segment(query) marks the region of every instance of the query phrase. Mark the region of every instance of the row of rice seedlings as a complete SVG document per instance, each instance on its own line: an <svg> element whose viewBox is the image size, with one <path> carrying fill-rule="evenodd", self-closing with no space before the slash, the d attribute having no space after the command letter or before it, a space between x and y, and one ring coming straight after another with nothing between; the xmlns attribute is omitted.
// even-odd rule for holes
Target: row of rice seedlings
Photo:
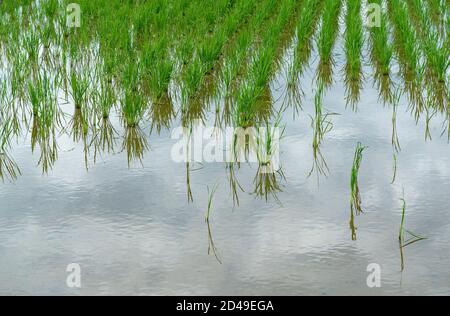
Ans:
<svg viewBox="0 0 450 316"><path fill-rule="evenodd" d="M306 1L300 14L300 19L297 26L296 45L292 64L288 71L287 77L288 79L288 89L295 89L298 85L299 76L302 75L305 64L308 62L311 55L312 45L312 38L314 33L324 5L325 5L326 1L320 1L318 4L316 0L306 0Z"/></svg>
<svg viewBox="0 0 450 316"><path fill-rule="evenodd" d="M445 33L445 14L448 13L448 9L444 8L449 5L450 5L450 4L447 0L446 4L445 1L439 0L426 0L426 3L422 3L423 8L427 7L430 14L429 16L430 16L431 21L434 25L438 32L442 35Z"/></svg>
<svg viewBox="0 0 450 316"><path fill-rule="evenodd" d="M399 63L401 75L407 92L410 103L415 111L416 118L417 120L423 109L423 102L421 92L421 82L423 71L423 67L420 62L420 51L417 44L416 35L409 19L405 3L398 0L388 0L388 15L393 28L394 46L397 59Z"/></svg>
<svg viewBox="0 0 450 316"><path fill-rule="evenodd" d="M389 42L390 38L390 31L388 23L388 18L386 13L382 11L379 27L374 27L370 28L370 48L371 46L370 56L371 62L375 69L375 81L378 86L378 90L380 91L380 95L385 103L390 103L393 97L392 90L393 83L391 77L391 70L393 55L393 48L391 43ZM369 4L378 4L381 8L382 0L369 0Z"/></svg>
<svg viewBox="0 0 450 316"><path fill-rule="evenodd" d="M351 175L351 189L350 208L351 212L350 223L350 227L352 234L352 240L356 240L356 231L357 229L354 222L355 214L359 216L362 212L362 205L361 197L358 180L360 168L363 156L363 152L367 148L362 146L362 144L358 142L355 152L352 168Z"/></svg>
<svg viewBox="0 0 450 316"><path fill-rule="evenodd" d="M251 64L248 71L248 77L244 79L241 87L236 99L236 104L234 118L235 126L246 128L255 125L257 121L268 117L271 113L271 106L270 93L268 86L274 74L277 65L274 61L276 54L276 50L281 40L284 27L288 24L292 17L292 13L295 7L298 3L292 0L286 0L281 3L279 15L267 26L267 31L262 34L261 45L258 52L252 57Z"/></svg>
<svg viewBox="0 0 450 316"><path fill-rule="evenodd" d="M360 93L363 84L362 61L362 51L364 43L363 24L361 14L361 1L357 0L347 0L347 9L345 22L346 26L345 35L345 53L346 57L345 74L345 79L347 98L347 104L351 104L354 109L360 98Z"/></svg>
<svg viewBox="0 0 450 316"><path fill-rule="evenodd" d="M222 52L224 45L231 35L235 33L241 24L253 11L255 7L256 1L250 1L242 1L237 4L223 22L223 24L218 27L213 34L200 44L193 62L188 67L186 71L186 77L183 81L183 88L182 92L184 102L188 102L188 100L196 96L203 82L205 76L211 73L212 69L218 60Z"/></svg>
<svg viewBox="0 0 450 316"><path fill-rule="evenodd" d="M230 125L232 110L232 99L233 95L237 94L237 89L239 86L239 81L248 70L250 64L248 61L251 57L253 51L261 44L258 40L259 34L264 33L265 25L274 14L279 9L278 2L273 0L265 0L259 4L258 9L248 22L248 26L239 33L235 42L228 47L218 80L218 84L221 91L218 95L224 97L223 116L226 123Z"/></svg>
<svg viewBox="0 0 450 316"><path fill-rule="evenodd" d="M333 51L337 37L339 33L339 21L342 5L342 0L332 0L327 2L322 17L322 24L321 29L316 39L320 60L316 77L323 83L325 87L329 87L333 81L333 68L335 64L333 53Z"/></svg>
<svg viewBox="0 0 450 316"><path fill-rule="evenodd" d="M425 56L428 78L432 79L426 81L432 86L432 90L434 94L435 102L436 106L445 110L446 92L445 84L448 71L450 64L450 47L448 47L438 32L434 30L432 23L429 17L430 14L426 7L425 8L419 0L408 0L408 9L416 28L417 34L419 34L422 50Z"/></svg>

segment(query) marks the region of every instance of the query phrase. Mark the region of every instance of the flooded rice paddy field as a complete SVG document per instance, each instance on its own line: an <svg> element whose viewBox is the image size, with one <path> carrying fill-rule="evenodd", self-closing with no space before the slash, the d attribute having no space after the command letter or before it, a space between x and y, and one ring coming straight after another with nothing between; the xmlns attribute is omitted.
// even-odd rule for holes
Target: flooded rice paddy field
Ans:
<svg viewBox="0 0 450 316"><path fill-rule="evenodd" d="M0 27L0 180L0 294L127 295L450 295L450 227L449 70L449 1L401 1L219 0L204 4L204 0L135 2L79 0L81 25L67 23L67 1L2 1ZM273 161L240 162L174 162L173 149L179 141L171 136L180 125L190 130L198 124L224 131L229 126L244 128L271 126L282 131L278 149L253 134L255 143L264 142L264 150L279 153L280 168L271 173L261 171ZM73 262L81 266L82 288L68 288L66 267ZM381 288L367 286L368 265L377 264L381 269ZM381 4L379 26L367 27L366 7ZM255 150L248 142L236 150L249 151Z"/></svg>

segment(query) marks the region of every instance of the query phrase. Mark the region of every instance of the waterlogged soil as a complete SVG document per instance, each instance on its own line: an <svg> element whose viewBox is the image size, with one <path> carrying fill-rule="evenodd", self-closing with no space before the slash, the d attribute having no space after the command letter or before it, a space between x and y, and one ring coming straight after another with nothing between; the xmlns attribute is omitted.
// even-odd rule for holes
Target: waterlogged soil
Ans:
<svg viewBox="0 0 450 316"><path fill-rule="evenodd" d="M415 118L405 98L400 99L396 125L401 151L397 153L392 145L392 108L380 101L379 92L373 84L373 70L369 65L364 68L365 82L356 111L347 105L342 69L345 63L341 42L337 50L334 85L324 94L323 105L327 112L336 113L330 117L334 127L324 138L320 151L328 167L326 174L319 174L314 167L312 118L314 114L315 72L318 57L313 54L309 68L300 81L303 96L301 109L285 105L287 83L281 68L271 86L274 109L283 108L281 124L285 129L280 145L281 171L267 178L258 173L258 165L244 163L230 171L225 163L179 163L172 160L171 151L178 140L170 138L172 131L181 125L179 115L159 133L145 119L142 124L142 136L148 145L141 160L130 158L130 149L124 142L124 130L117 116L111 119L117 133L110 153L97 153L92 147L86 155L83 142L75 142L68 132L57 133L58 157L49 173L43 173L38 151L31 155L31 134L26 132L9 151L22 173L15 181L5 181L0 188L0 294L40 294L87 295L91 294L274 295L317 294L321 295L450 294L450 226L448 189L450 184L450 149L444 129L445 118L437 113L427 125L433 139L426 138L426 117ZM350 178L355 148L359 141L366 147L358 177L364 214L355 217L356 240L352 240L350 225ZM404 248L399 247L398 237L402 211L402 197L407 202L405 228L427 238ZM81 266L81 288L67 287L67 266L73 262ZM380 267L381 287L368 287L368 267L375 264ZM205 221L209 198L208 189L217 188L213 196L209 221ZM204 127L213 126L215 121L214 107L210 107ZM69 116L73 114L74 104L59 105ZM291 60L287 51L286 62Z"/></svg>

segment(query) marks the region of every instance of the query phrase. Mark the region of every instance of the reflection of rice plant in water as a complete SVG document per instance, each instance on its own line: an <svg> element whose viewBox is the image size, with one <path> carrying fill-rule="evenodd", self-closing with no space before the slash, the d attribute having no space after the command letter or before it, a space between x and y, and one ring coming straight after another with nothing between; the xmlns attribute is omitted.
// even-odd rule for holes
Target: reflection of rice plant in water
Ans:
<svg viewBox="0 0 450 316"><path fill-rule="evenodd" d="M361 143L358 143L356 148L352 167L351 176L351 208L352 212L356 211L357 216L362 213L361 198L358 180L359 172L363 156L363 151L368 147L363 147Z"/></svg>
<svg viewBox="0 0 450 316"><path fill-rule="evenodd" d="M405 228L406 207L406 201L403 197L401 200L402 204L402 215L400 227L399 232L399 241L402 248L403 248L419 241L426 239L427 238L418 235L410 231ZM409 235L409 239L405 239L405 233Z"/></svg>
<svg viewBox="0 0 450 316"><path fill-rule="evenodd" d="M13 130L12 125L10 120L4 118L0 115L0 173L0 177L4 182L5 178L12 181L17 179L17 178L21 173L19 167L7 152L10 146L10 138L12 134Z"/></svg>
<svg viewBox="0 0 450 316"><path fill-rule="evenodd" d="M355 215L359 215L363 212L361 204L362 203L361 198L358 180L359 172L363 156L363 152L367 147L363 147L361 143L358 143L356 148L352 167L351 176L351 190L350 207L351 211L350 224L350 228L352 232L352 240L356 240L356 227L354 221Z"/></svg>
<svg viewBox="0 0 450 316"><path fill-rule="evenodd" d="M221 265L223 263L222 262L218 252L218 250L214 242L210 223L210 219L212 208L212 203L214 195L217 189L217 184L216 187L215 185L211 191L209 187L207 187L208 197L208 202L207 211L205 215L205 221L207 225L208 231L208 243L209 241L208 250L208 255L212 253L216 259Z"/></svg>

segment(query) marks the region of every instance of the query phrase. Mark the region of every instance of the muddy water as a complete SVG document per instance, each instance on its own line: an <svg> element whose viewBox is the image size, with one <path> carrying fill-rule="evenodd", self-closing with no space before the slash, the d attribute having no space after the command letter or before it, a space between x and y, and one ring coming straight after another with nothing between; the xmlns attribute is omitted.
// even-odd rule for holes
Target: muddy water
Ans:
<svg viewBox="0 0 450 316"><path fill-rule="evenodd" d="M0 184L0 294L58 294L75 295L98 294L257 295L332 294L450 294L450 226L448 188L450 184L450 150L446 137L441 137L443 117L437 116L429 123L433 140L425 141L425 117L417 122L408 110L408 102L402 98L398 111L397 128L402 151L397 155L397 176L393 185L392 108L379 101L377 90L372 87L370 66L365 69L367 79L356 114L346 103L340 68L336 66L335 83L326 93L323 106L330 112L340 114L331 117L333 128L322 143L322 153L330 170L326 176L314 173L308 178L313 162L311 118L314 114L314 90L313 73L316 65L314 55L310 70L302 77L303 107L297 114L290 106L282 113L286 130L281 142L281 160L283 176L277 174L278 191L268 192L267 199L255 193L257 166L244 164L233 171L242 190L238 190L239 205L235 205L230 187L230 172L223 163L183 164L171 160L171 149L177 141L170 138L170 131L180 123L176 120L159 134L149 129L147 121L141 124L149 147L140 163L134 161L128 166L127 150L122 150L123 131L116 121L117 133L114 154L99 155L94 159L92 150L85 161L84 146L63 132L58 138L58 158L49 174L43 176L38 154L31 155L30 134L19 139L10 152L23 173L16 181ZM357 241L352 241L350 227L350 172L357 141L366 145L359 178L364 214L356 217ZM403 271L398 236L403 195L407 203L406 228L428 238L403 249ZM68 288L66 266L77 262L81 266L82 288ZM285 83L281 71L271 87L275 109L282 106ZM373 263L381 266L381 288L369 288L366 283L368 265ZM208 203L207 186L218 188L214 196L209 228L204 218ZM215 115L211 110L207 124L213 125ZM218 256L208 249L212 240ZM73 104L61 105L70 114Z"/></svg>

